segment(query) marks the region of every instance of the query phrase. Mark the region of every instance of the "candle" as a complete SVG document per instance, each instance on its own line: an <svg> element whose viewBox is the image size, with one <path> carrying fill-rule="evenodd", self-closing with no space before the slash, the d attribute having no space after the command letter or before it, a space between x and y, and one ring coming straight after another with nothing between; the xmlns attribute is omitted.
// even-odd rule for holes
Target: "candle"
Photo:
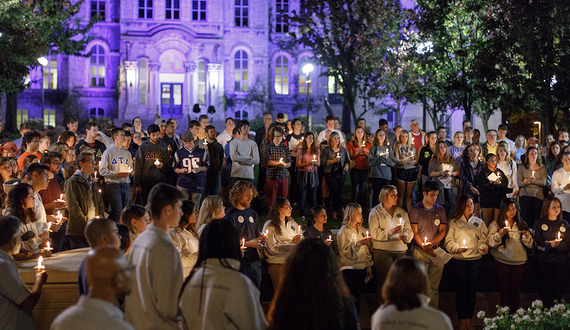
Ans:
<svg viewBox="0 0 570 330"><path fill-rule="evenodd" d="M562 232L558 231L558 236L557 240L561 241L561 233Z"/></svg>
<svg viewBox="0 0 570 330"><path fill-rule="evenodd" d="M99 216L94 217L97 219L98 219L101 217Z"/></svg>
<svg viewBox="0 0 570 330"><path fill-rule="evenodd" d="M366 231L366 238L367 238L371 237L369 235L369 231Z"/></svg>
<svg viewBox="0 0 570 330"><path fill-rule="evenodd" d="M38 262L36 267L33 268L37 270L41 270L45 269L45 266L41 263L43 263L43 258L41 255L38 259Z"/></svg>
<svg viewBox="0 0 570 330"><path fill-rule="evenodd" d="M313 155L313 161L316 161L316 155Z"/></svg>
<svg viewBox="0 0 570 330"><path fill-rule="evenodd" d="M94 178L97 179L97 171L95 171L94 174Z"/></svg>
<svg viewBox="0 0 570 330"><path fill-rule="evenodd" d="M202 144L207 145L208 144L207 141L206 137L204 140L204 143Z"/></svg>
<svg viewBox="0 0 570 330"><path fill-rule="evenodd" d="M366 147L366 143L364 142L363 141L362 147Z"/></svg>
<svg viewBox="0 0 570 330"><path fill-rule="evenodd" d="M50 243L48 240L47 245L44 249L45 250L49 251L54 250L52 249L54 248L50 247Z"/></svg>
<svg viewBox="0 0 570 330"><path fill-rule="evenodd" d="M535 176L535 172L533 169L531 177L534 178Z"/></svg>
<svg viewBox="0 0 570 330"><path fill-rule="evenodd" d="M266 230L264 234L266 236L268 236L268 230Z"/></svg>
<svg viewBox="0 0 570 330"><path fill-rule="evenodd" d="M463 246L465 249L466 245L466 241L467 240L463 239Z"/></svg>
<svg viewBox="0 0 570 330"><path fill-rule="evenodd" d="M329 235L329 236L328 240L331 241L332 241L332 235Z"/></svg>
<svg viewBox="0 0 570 330"><path fill-rule="evenodd" d="M101 189L98 189L98 192L101 193Z"/></svg>
<svg viewBox="0 0 570 330"><path fill-rule="evenodd" d="M245 238L242 238L242 241L241 248L245 248Z"/></svg>
<svg viewBox="0 0 570 330"><path fill-rule="evenodd" d="M159 166L161 163L157 158L154 163L155 166Z"/></svg>
<svg viewBox="0 0 570 330"><path fill-rule="evenodd" d="M301 232L301 225L298 225L298 231Z"/></svg>
<svg viewBox="0 0 570 330"><path fill-rule="evenodd" d="M278 162L283 163L283 158L280 158L280 161Z"/></svg>
<svg viewBox="0 0 570 330"><path fill-rule="evenodd" d="M304 135L301 139L301 142L305 141L304 140Z"/></svg>
<svg viewBox="0 0 570 330"><path fill-rule="evenodd" d="M58 224L59 223L62 221L63 216L60 211L57 211Z"/></svg>
<svg viewBox="0 0 570 330"><path fill-rule="evenodd" d="M403 221L402 217L399 217L399 225L403 225Z"/></svg>
<svg viewBox="0 0 570 330"><path fill-rule="evenodd" d="M48 222L47 225L47 231L52 232L52 230L50 228L52 223L50 222Z"/></svg>
<svg viewBox="0 0 570 330"><path fill-rule="evenodd" d="M427 237L424 237L424 245L427 244Z"/></svg>
<svg viewBox="0 0 570 330"><path fill-rule="evenodd" d="M510 227L509 224L508 220L505 220L505 228L509 228Z"/></svg>
<svg viewBox="0 0 570 330"><path fill-rule="evenodd" d="M340 158L340 153L337 153L336 157L339 158Z"/></svg>
<svg viewBox="0 0 570 330"><path fill-rule="evenodd" d="M60 200L63 200L63 194L60 194Z"/></svg>

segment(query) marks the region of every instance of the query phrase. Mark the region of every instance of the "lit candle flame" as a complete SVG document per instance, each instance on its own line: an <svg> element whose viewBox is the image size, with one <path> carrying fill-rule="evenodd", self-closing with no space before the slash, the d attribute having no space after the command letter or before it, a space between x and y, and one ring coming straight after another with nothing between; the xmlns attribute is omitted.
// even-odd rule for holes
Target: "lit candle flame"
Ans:
<svg viewBox="0 0 570 330"><path fill-rule="evenodd" d="M329 235L329 236L328 240L331 241L332 241L332 235Z"/></svg>
<svg viewBox="0 0 570 330"><path fill-rule="evenodd" d="M427 237L424 237L424 244L427 244Z"/></svg>
<svg viewBox="0 0 570 330"><path fill-rule="evenodd" d="M38 262L36 267L33 268L39 270L45 269L45 266L41 263L43 263L43 257L41 256L38 258Z"/></svg>
<svg viewBox="0 0 570 330"><path fill-rule="evenodd" d="M369 231L366 231L366 238L371 237L369 235Z"/></svg>
<svg viewBox="0 0 570 330"><path fill-rule="evenodd" d="M58 223L62 221L63 216L61 212L58 210L57 213Z"/></svg>
<svg viewBox="0 0 570 330"><path fill-rule="evenodd" d="M94 178L97 179L97 171L95 171L94 174Z"/></svg>
<svg viewBox="0 0 570 330"><path fill-rule="evenodd" d="M283 158L280 158L280 161L278 162L283 163Z"/></svg>
<svg viewBox="0 0 570 330"><path fill-rule="evenodd" d="M298 231L301 232L301 225L298 225Z"/></svg>
<svg viewBox="0 0 570 330"><path fill-rule="evenodd" d="M63 200L63 194L60 194L60 200Z"/></svg>
<svg viewBox="0 0 570 330"><path fill-rule="evenodd" d="M50 247L50 243L48 240L46 248L43 249L49 251L54 250L52 249L54 248Z"/></svg>
<svg viewBox="0 0 570 330"><path fill-rule="evenodd" d="M467 240L463 239L463 247L466 247L466 241Z"/></svg>
<svg viewBox="0 0 570 330"><path fill-rule="evenodd" d="M264 234L266 236L268 236L268 230L266 230Z"/></svg>
<svg viewBox="0 0 570 330"><path fill-rule="evenodd" d="M558 240L561 240L561 233L562 232L558 231Z"/></svg>
<svg viewBox="0 0 570 330"><path fill-rule="evenodd" d="M399 217L399 224L402 225L403 225L403 221L402 217Z"/></svg>
<svg viewBox="0 0 570 330"><path fill-rule="evenodd" d="M204 140L204 143L202 144L207 145L208 144L207 141L206 137Z"/></svg>
<svg viewBox="0 0 570 330"><path fill-rule="evenodd" d="M509 224L508 220L505 220L505 227L508 228L510 227Z"/></svg>
<svg viewBox="0 0 570 330"><path fill-rule="evenodd" d="M531 177L533 177L534 179L535 175L535 171L533 169Z"/></svg>
<svg viewBox="0 0 570 330"><path fill-rule="evenodd" d="M313 161L316 161L316 155L313 155Z"/></svg>
<svg viewBox="0 0 570 330"><path fill-rule="evenodd" d="M155 166L159 166L161 163L157 158L154 163Z"/></svg>
<svg viewBox="0 0 570 330"><path fill-rule="evenodd" d="M244 248L245 248L245 238L242 238L242 242L241 247Z"/></svg>
<svg viewBox="0 0 570 330"><path fill-rule="evenodd" d="M51 224L53 223L49 222L47 224L47 231L51 232L53 231L49 228L51 228Z"/></svg>

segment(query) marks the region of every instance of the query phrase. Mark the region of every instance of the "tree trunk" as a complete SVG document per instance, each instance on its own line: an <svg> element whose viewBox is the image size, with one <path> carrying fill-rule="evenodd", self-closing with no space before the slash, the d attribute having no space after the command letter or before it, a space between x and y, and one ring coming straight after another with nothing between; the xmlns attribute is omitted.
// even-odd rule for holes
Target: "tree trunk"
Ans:
<svg viewBox="0 0 570 330"><path fill-rule="evenodd" d="M17 105L18 93L6 93L7 100L6 101L6 120L4 130L11 133L18 133L17 120Z"/></svg>
<svg viewBox="0 0 570 330"><path fill-rule="evenodd" d="M351 130L351 114L353 117L354 113L354 106L351 107L348 103L346 99L343 102L343 109L341 121L341 129L345 134L350 132Z"/></svg>

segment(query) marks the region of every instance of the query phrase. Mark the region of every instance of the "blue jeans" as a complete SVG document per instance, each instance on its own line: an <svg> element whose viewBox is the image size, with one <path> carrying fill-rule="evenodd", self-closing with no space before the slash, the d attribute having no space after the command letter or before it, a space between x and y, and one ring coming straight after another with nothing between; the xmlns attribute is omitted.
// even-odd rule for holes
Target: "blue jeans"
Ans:
<svg viewBox="0 0 570 330"><path fill-rule="evenodd" d="M112 184L108 183L107 188L109 199L109 203L111 207L109 218L110 219L117 223L120 221L120 216L124 208L129 205L130 193L130 184Z"/></svg>
<svg viewBox="0 0 570 330"><path fill-rule="evenodd" d="M298 189L299 193L299 212L301 216L305 216L305 199L306 197L310 207L314 207L316 204L317 189L319 185L318 186L318 181L315 187L311 187L308 183L306 186L303 182L297 182ZM314 175L316 180L318 180L317 172L310 175ZM298 175L304 175L301 170Z"/></svg>

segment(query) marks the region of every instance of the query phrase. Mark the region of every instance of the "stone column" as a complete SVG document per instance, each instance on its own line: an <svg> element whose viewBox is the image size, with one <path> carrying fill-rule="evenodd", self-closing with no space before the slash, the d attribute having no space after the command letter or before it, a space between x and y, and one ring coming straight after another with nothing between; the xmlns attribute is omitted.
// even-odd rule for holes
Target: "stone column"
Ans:
<svg viewBox="0 0 570 330"><path fill-rule="evenodd" d="M220 74L221 64L219 63L208 63L207 66L207 71L208 77L207 81L209 86L208 87L210 92L209 97L206 101L206 108L211 105L215 106L217 112L219 111L218 106L218 100L220 88L223 79Z"/></svg>
<svg viewBox="0 0 570 330"><path fill-rule="evenodd" d="M191 115L194 102L194 86L193 82L194 78L193 75L198 65L194 62L185 62L184 65L186 72L186 91L184 101L184 116L186 116L186 119L189 120Z"/></svg>
<svg viewBox="0 0 570 330"><path fill-rule="evenodd" d="M136 110L138 102L138 61L124 61L124 66L126 77L126 102L124 112L122 118L131 118L136 116Z"/></svg>
<svg viewBox="0 0 570 330"><path fill-rule="evenodd" d="M159 77L160 71L161 63L157 61L149 61L150 77L149 81L150 85L150 95L148 112L145 114L147 118L151 119L154 118L157 112L157 109L160 109L161 99L160 94L161 96L160 75Z"/></svg>

